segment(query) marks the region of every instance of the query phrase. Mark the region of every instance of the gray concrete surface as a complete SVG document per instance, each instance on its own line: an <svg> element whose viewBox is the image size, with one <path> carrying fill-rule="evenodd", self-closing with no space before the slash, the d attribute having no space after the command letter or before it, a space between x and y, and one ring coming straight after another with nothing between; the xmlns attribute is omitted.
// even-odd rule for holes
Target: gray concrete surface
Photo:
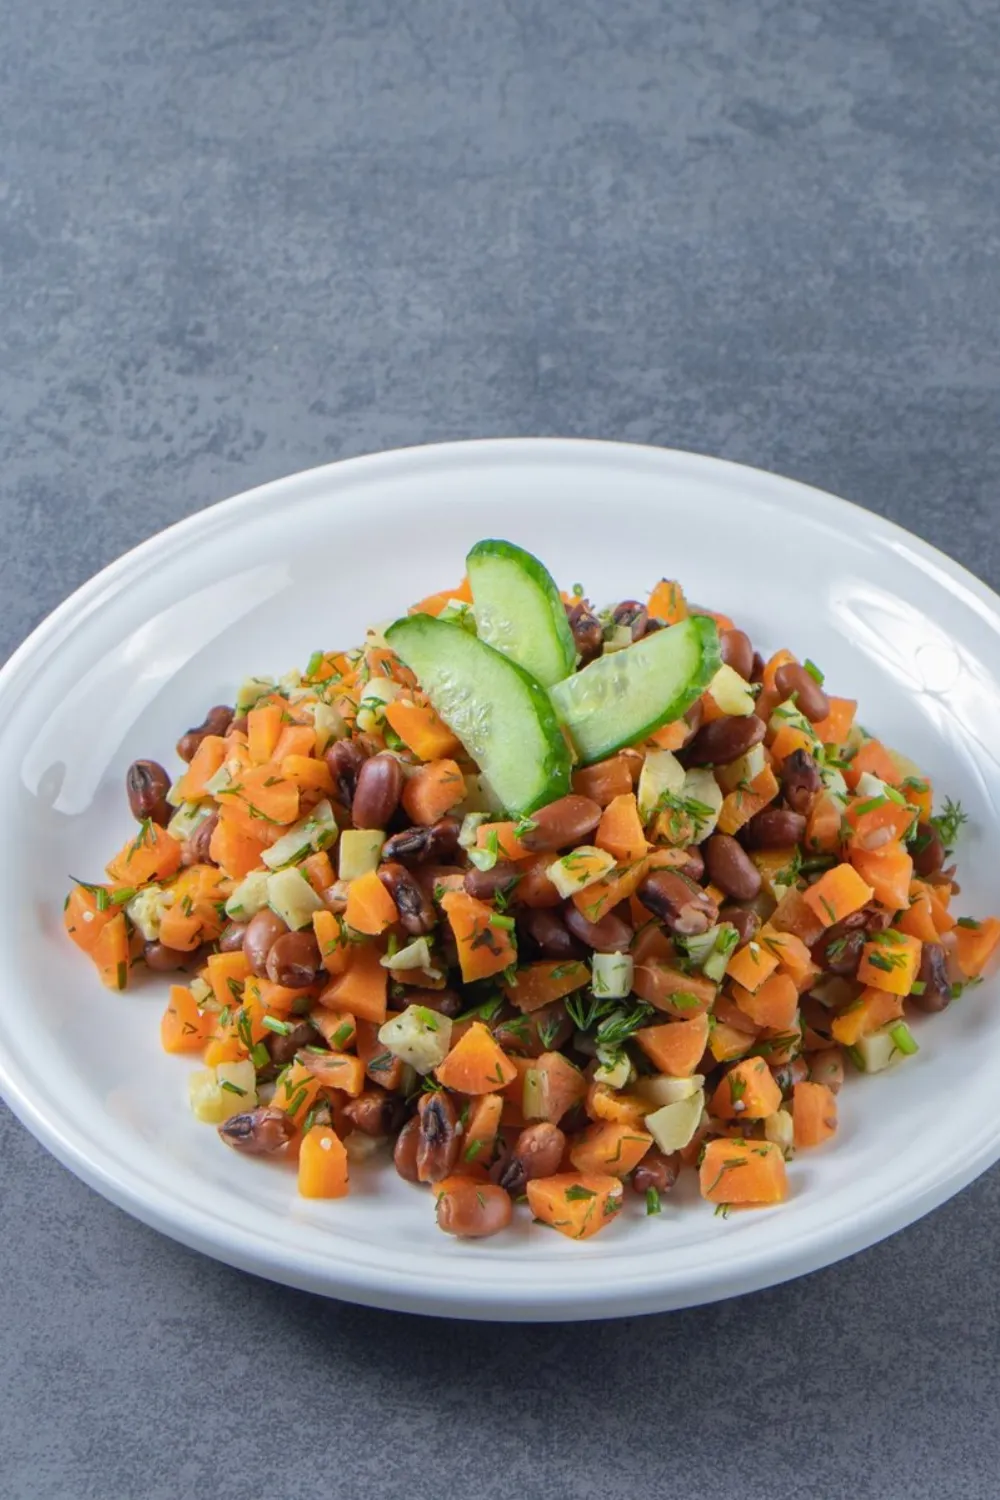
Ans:
<svg viewBox="0 0 1000 1500"><path fill-rule="evenodd" d="M399 444L490 434L587 434L690 447L794 474L902 521L998 586L1000 9L984 0L742 0L689 5L597 0L171 0L0 0L0 651L6 651L93 570L169 521L258 482L333 458ZM588 1327L463 1328L321 1303L218 1267L141 1228L72 1179L5 1113L0 1120L0 1495L15 1500L243 1500L246 1495L574 1500L710 1494L721 1500L840 1500L849 1496L989 1500L1000 1494L996 1171L910 1231L837 1268L750 1299L669 1317Z"/></svg>

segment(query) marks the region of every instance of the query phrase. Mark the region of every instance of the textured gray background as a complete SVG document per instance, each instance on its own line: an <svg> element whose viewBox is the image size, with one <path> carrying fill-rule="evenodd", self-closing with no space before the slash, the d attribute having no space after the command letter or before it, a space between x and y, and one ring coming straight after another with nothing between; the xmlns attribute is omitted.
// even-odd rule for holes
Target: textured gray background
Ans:
<svg viewBox="0 0 1000 1500"><path fill-rule="evenodd" d="M587 434L689 447L792 473L898 519L1000 585L996 484L1000 457L998 8L988 0L739 0L670 5L650 0L286 0L3 0L0 4L0 651L6 651L92 571L167 522L263 480L337 457L404 443L489 434ZM247 1495L435 1500L443 1494L622 1500L686 1493L747 1500L998 1496L998 1172L905 1234L828 1272L739 1302L646 1321L562 1328L461 1328L319 1302L226 1270L158 1238L77 1184L7 1114L0 1118L0 1494L13 1500L244 1500Z"/></svg>

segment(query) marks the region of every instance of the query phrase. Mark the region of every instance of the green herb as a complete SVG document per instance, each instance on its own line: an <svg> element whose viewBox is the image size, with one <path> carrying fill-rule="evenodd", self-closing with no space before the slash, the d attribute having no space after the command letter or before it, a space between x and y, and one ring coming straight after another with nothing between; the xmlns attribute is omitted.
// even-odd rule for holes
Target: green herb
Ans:
<svg viewBox="0 0 1000 1500"><path fill-rule="evenodd" d="M826 871L838 863L837 856L826 854L813 856L800 861L799 870L801 874L809 875Z"/></svg>
<svg viewBox="0 0 1000 1500"><path fill-rule="evenodd" d="M502 970L504 983L510 988L516 988L518 983L518 975L516 958Z"/></svg>
<svg viewBox="0 0 1000 1500"><path fill-rule="evenodd" d="M521 839L527 834L535 830L539 826L537 820L530 817L522 817L516 823L513 830L513 834L516 839Z"/></svg>
<svg viewBox="0 0 1000 1500"><path fill-rule="evenodd" d="M233 977L227 977L227 988L234 1002L238 1005L242 1003L244 988L244 982L236 979Z"/></svg>
<svg viewBox="0 0 1000 1500"><path fill-rule="evenodd" d="M655 814L666 814L668 834L672 841L679 841L684 835L688 824L698 825L710 822L715 815L715 809L709 805L694 798L686 798L665 790L660 796L655 807Z"/></svg>
<svg viewBox="0 0 1000 1500"><path fill-rule="evenodd" d="M116 970L116 986L119 991L124 990L127 985L128 965L127 961L123 960L117 963Z"/></svg>
<svg viewBox="0 0 1000 1500"><path fill-rule="evenodd" d="M832 905L827 898L821 896L820 901L828 917L831 924L835 924L837 920L836 910Z"/></svg>
<svg viewBox="0 0 1000 1500"><path fill-rule="evenodd" d="M983 926L981 922L975 919L967 917L962 917L957 920L956 925L961 928L972 930L978 930Z"/></svg>
<svg viewBox="0 0 1000 1500"><path fill-rule="evenodd" d="M580 1201L596 1198L595 1190L591 1190L579 1184L574 1184L565 1191L565 1197L566 1201Z"/></svg>
<svg viewBox="0 0 1000 1500"><path fill-rule="evenodd" d="M772 877L772 883L787 886L791 886L795 884L803 867L802 856L797 845L793 852L790 862Z"/></svg>
<svg viewBox="0 0 1000 1500"><path fill-rule="evenodd" d="M395 1060L393 1055L389 1050L378 1054L370 1060L367 1066L368 1073L385 1073L391 1070Z"/></svg>
<svg viewBox="0 0 1000 1500"><path fill-rule="evenodd" d="M697 996L690 992L684 991L677 991L669 996L669 1004L677 1008L684 1010L700 1007L703 1003Z"/></svg>
<svg viewBox="0 0 1000 1500"><path fill-rule="evenodd" d="M247 1090L234 1084L228 1080L223 1080L220 1085L221 1089L242 1096L246 1096Z"/></svg>
<svg viewBox="0 0 1000 1500"><path fill-rule="evenodd" d="M516 923L513 917L499 914L494 911L489 919L491 925L505 930L514 930Z"/></svg>
<svg viewBox="0 0 1000 1500"><path fill-rule="evenodd" d="M79 880L70 875L69 879L77 886L87 891L94 896L97 911L101 912L106 911L111 902L111 898L105 887Z"/></svg>
<svg viewBox="0 0 1000 1500"><path fill-rule="evenodd" d="M264 1042L258 1042L252 1049L250 1053L250 1059L258 1072L270 1065L270 1055Z"/></svg>
<svg viewBox="0 0 1000 1500"><path fill-rule="evenodd" d="M727 1203L719 1203L714 1210L714 1216L724 1219L728 1219L731 1211L731 1205Z"/></svg>
<svg viewBox="0 0 1000 1500"><path fill-rule="evenodd" d="M237 1035L249 1053L253 1046L251 1016L245 1008L241 1007L237 1015Z"/></svg>
<svg viewBox="0 0 1000 1500"><path fill-rule="evenodd" d="M619 1008L600 1022L594 1035L594 1039L598 1047L609 1051L619 1051L625 1042L639 1030L654 1014L654 1008L642 1002L631 1013Z"/></svg>
<svg viewBox="0 0 1000 1500"><path fill-rule="evenodd" d="M707 1189L702 1190L703 1196L708 1197L728 1171L747 1164L747 1157L731 1158L723 1162L715 1178Z"/></svg>
<svg viewBox="0 0 1000 1500"><path fill-rule="evenodd" d="M746 1081L742 1076L732 1071L728 1076L731 1097L731 1101L734 1105L742 1099L746 1091Z"/></svg>
<svg viewBox="0 0 1000 1500"><path fill-rule="evenodd" d="M504 997L499 994L490 997L479 1005L461 1014L454 1019L454 1024L472 1020L491 1021L496 1017L504 1002Z"/></svg>
<svg viewBox="0 0 1000 1500"><path fill-rule="evenodd" d="M471 1162L475 1160L481 1152L484 1147L485 1143L482 1139L475 1139L469 1143L464 1152L463 1156L463 1160L467 1162Z"/></svg>
<svg viewBox="0 0 1000 1500"><path fill-rule="evenodd" d="M278 1019L269 1015L265 1015L262 1019L262 1025L267 1029L277 1034L286 1036L291 1034L293 1028L290 1023Z"/></svg>
<svg viewBox="0 0 1000 1500"><path fill-rule="evenodd" d="M852 810L856 818L858 818L885 805L890 800L885 794L872 797L854 805Z"/></svg>
<svg viewBox="0 0 1000 1500"><path fill-rule="evenodd" d="M895 1047L904 1055L913 1055L919 1050L918 1046L909 1028L904 1022L899 1022L889 1033Z"/></svg>
<svg viewBox="0 0 1000 1500"><path fill-rule="evenodd" d="M647 1217L661 1213L661 1201L659 1192L655 1187L651 1187L646 1190L645 1199Z"/></svg>
<svg viewBox="0 0 1000 1500"><path fill-rule="evenodd" d="M566 1010L577 1030L587 1033L613 1006L613 1002L598 999L593 996L578 991L564 1000Z"/></svg>
<svg viewBox="0 0 1000 1500"><path fill-rule="evenodd" d="M320 650L312 653L306 666L305 675L306 679L311 679L315 677L322 667L324 659L324 653Z"/></svg>
<svg viewBox="0 0 1000 1500"><path fill-rule="evenodd" d="M961 997L966 990L976 987L983 982L981 975L963 982L957 981L951 985L950 992L952 999L957 999Z"/></svg>
<svg viewBox="0 0 1000 1500"><path fill-rule="evenodd" d="M387 722L381 727L381 732L387 748L396 751L402 751L405 747L404 741L391 727Z"/></svg>
<svg viewBox="0 0 1000 1500"><path fill-rule="evenodd" d="M882 971L890 973L897 968L901 967L905 962L905 957L901 955L887 955L877 951L866 954L868 964Z"/></svg>
<svg viewBox="0 0 1000 1500"><path fill-rule="evenodd" d="M495 866L499 857L499 837L496 828L487 831L484 847L468 849L468 856L471 862L480 870L484 872L492 870Z"/></svg>
<svg viewBox="0 0 1000 1500"><path fill-rule="evenodd" d="M803 664L805 668L812 678L821 686L824 684L825 678L823 673L808 657Z"/></svg>
<svg viewBox="0 0 1000 1500"><path fill-rule="evenodd" d="M931 817L929 821L933 825L949 853L957 837L959 830L968 820L968 815L962 810L961 803L946 797L943 812Z"/></svg>
<svg viewBox="0 0 1000 1500"><path fill-rule="evenodd" d="M924 994L926 989L926 982L918 980L911 985L910 993L919 996Z"/></svg>
<svg viewBox="0 0 1000 1500"><path fill-rule="evenodd" d="M555 1017L536 1025L538 1037L545 1050L550 1050L561 1027L561 1019Z"/></svg>
<svg viewBox="0 0 1000 1500"><path fill-rule="evenodd" d="M350 1040L354 1030L354 1022L344 1022L336 1029L331 1039L331 1044L335 1050L341 1050Z"/></svg>

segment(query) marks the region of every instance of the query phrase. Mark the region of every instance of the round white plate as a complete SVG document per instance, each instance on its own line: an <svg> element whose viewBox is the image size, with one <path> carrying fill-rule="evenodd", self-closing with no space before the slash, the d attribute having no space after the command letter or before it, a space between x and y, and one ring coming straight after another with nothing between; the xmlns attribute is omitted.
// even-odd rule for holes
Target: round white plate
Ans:
<svg viewBox="0 0 1000 1500"><path fill-rule="evenodd" d="M1000 1047L996 981L977 987L942 1015L917 1024L920 1054L888 1076L852 1079L841 1093L841 1127L834 1143L791 1164L791 1199L780 1208L718 1219L690 1188L648 1220L637 1197L607 1233L577 1245L522 1217L514 1230L481 1244L455 1242L436 1230L430 1194L400 1182L388 1161L359 1173L350 1198L329 1204L300 1200L289 1168L238 1157L188 1113L185 1080L194 1063L162 1054L157 1035L166 986L150 976L122 997L105 992L60 928L68 877L96 880L130 828L122 781L129 761L143 755L170 761L176 736L251 673L280 674L315 650L357 644L366 626L461 578L466 548L481 536L505 536L540 554L564 586L580 580L598 602L644 595L661 575L681 579L690 599L733 615L765 652L785 644L822 665L832 692L860 699L859 720L914 758L971 816L960 850L963 909L982 916L996 904L1000 707L996 677L1000 601L976 579L924 543L877 517L801 484L711 459L672 451L580 441L510 440L430 447L353 460L279 481L196 515L124 556L69 599L25 642L0 675L0 820L8 853L0 877L0 1086L13 1111L65 1165L118 1205L187 1245L280 1282L373 1305L435 1314L504 1319L589 1318L671 1309L757 1289L835 1261L902 1227L954 1194L1000 1156L995 1063Z"/></svg>

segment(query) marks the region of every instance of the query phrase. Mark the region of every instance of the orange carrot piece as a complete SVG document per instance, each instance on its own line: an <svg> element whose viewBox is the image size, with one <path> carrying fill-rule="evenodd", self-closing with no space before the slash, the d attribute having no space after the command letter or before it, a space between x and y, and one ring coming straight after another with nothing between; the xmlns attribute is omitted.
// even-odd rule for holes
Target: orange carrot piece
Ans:
<svg viewBox="0 0 1000 1500"><path fill-rule="evenodd" d="M781 1091L764 1059L759 1057L744 1059L728 1069L715 1091L709 1105L709 1113L719 1119L728 1120L733 1119L748 1120L765 1118L780 1108L782 1096Z"/></svg>
<svg viewBox="0 0 1000 1500"><path fill-rule="evenodd" d="M415 824L429 826L444 816L466 796L466 786L460 767L453 759L441 759L422 766L406 781L402 796L402 803L405 811Z"/></svg>
<svg viewBox="0 0 1000 1500"><path fill-rule="evenodd" d="M532 1061L523 1076L524 1082L522 1104L525 1119L547 1121L557 1125L565 1113L583 1100L587 1092L587 1081L575 1064L558 1052L547 1052Z"/></svg>
<svg viewBox="0 0 1000 1500"><path fill-rule="evenodd" d="M496 925L492 920L494 913L492 907L462 891L450 891L445 894L441 902L455 938L463 982L469 983L499 972L516 960L517 950L510 932L506 927Z"/></svg>
<svg viewBox="0 0 1000 1500"><path fill-rule="evenodd" d="M869 739L863 743L844 771L844 777L850 790L854 790L857 786L862 774L866 772L875 776L892 786L896 786L902 778L898 764L884 745L878 739Z"/></svg>
<svg viewBox="0 0 1000 1500"><path fill-rule="evenodd" d="M460 1160L463 1170L471 1165L488 1166L494 1144L500 1125L504 1102L504 1097L501 1091L475 1096L471 1105L460 1156Z"/></svg>
<svg viewBox="0 0 1000 1500"><path fill-rule="evenodd" d="M232 879L239 880L262 865L262 854L275 840L274 836L282 831L260 821L249 829L242 819L223 809L211 836L210 856Z"/></svg>
<svg viewBox="0 0 1000 1500"><path fill-rule="evenodd" d="M302 1137L298 1161L298 1189L300 1196L312 1199L334 1199L346 1196L349 1191L349 1166L346 1148L333 1128L326 1126L314 1126Z"/></svg>
<svg viewBox="0 0 1000 1500"><path fill-rule="evenodd" d="M340 919L333 913L324 909L313 913L313 927L324 968L330 975L340 975L346 970L351 949L351 944L345 933Z"/></svg>
<svg viewBox="0 0 1000 1500"><path fill-rule="evenodd" d="M891 841L902 839L912 827L916 815L913 807L904 801L900 803L890 800L856 797L848 803L843 820L843 832L851 849L870 850L883 847Z"/></svg>
<svg viewBox="0 0 1000 1500"><path fill-rule="evenodd" d="M67 898L64 910L64 927L69 937L83 952L91 954L102 929L109 924L120 911L120 907L111 901L109 889L103 886L92 887L75 885Z"/></svg>
<svg viewBox="0 0 1000 1500"><path fill-rule="evenodd" d="M299 789L294 783L281 777L276 767L270 764L260 764L240 774L239 779L230 786L220 789L217 798L221 807L253 833L261 822L271 827L283 827L295 822L299 815Z"/></svg>
<svg viewBox="0 0 1000 1500"><path fill-rule="evenodd" d="M609 1086L591 1081L586 1087L584 1102L587 1115L593 1120L603 1120L626 1125L637 1129L642 1128L645 1117L650 1111L649 1103L639 1096L611 1089Z"/></svg>
<svg viewBox="0 0 1000 1500"><path fill-rule="evenodd" d="M298 788L300 794L306 792L319 792L326 796L333 796L335 792L333 778L325 761L303 754L288 754L279 761L281 776ZM309 730L310 735L315 735L315 730Z"/></svg>
<svg viewBox="0 0 1000 1500"><path fill-rule="evenodd" d="M853 1046L864 1036L869 1035L890 1021L899 1019L903 1013L903 996L883 989L866 988L857 998L840 1011L831 1023L831 1031L835 1040L845 1046Z"/></svg>
<svg viewBox="0 0 1000 1500"><path fill-rule="evenodd" d="M207 797L206 784L219 770L227 757L227 744L224 738L208 734L200 743L184 774L179 778L175 793L181 801L199 801Z"/></svg>
<svg viewBox="0 0 1000 1500"><path fill-rule="evenodd" d="M385 717L390 726L408 748L421 760L427 762L454 757L461 748L458 739L430 706L422 706L400 697L385 706Z"/></svg>
<svg viewBox="0 0 1000 1500"><path fill-rule="evenodd" d="M106 988L122 992L127 986L130 963L129 938L125 915L119 907L109 923L102 927L91 950L91 957Z"/></svg>
<svg viewBox="0 0 1000 1500"><path fill-rule="evenodd" d="M345 970L332 980L318 995L319 1003L330 1010L347 1012L357 1017L381 1024L386 1020L388 983L388 970L381 965L379 951L373 943L353 944Z"/></svg>
<svg viewBox="0 0 1000 1500"><path fill-rule="evenodd" d="M399 913L394 900L374 869L370 870L349 882L345 915L345 921L349 929L371 936L378 936L399 920Z"/></svg>
<svg viewBox="0 0 1000 1500"><path fill-rule="evenodd" d="M907 909L900 912L893 924L901 931L927 943L937 943L941 940L934 919L930 898L926 888L916 881L911 881L910 892L910 903Z"/></svg>
<svg viewBox="0 0 1000 1500"><path fill-rule="evenodd" d="M588 921L596 923L622 901L632 897L649 869L646 859L641 859L630 865L619 866L606 877L595 882L574 894L572 898L575 906Z"/></svg>
<svg viewBox="0 0 1000 1500"><path fill-rule="evenodd" d="M583 1174L605 1173L622 1178L636 1167L653 1144L653 1138L647 1131L609 1122L595 1122L574 1138L569 1155L573 1167Z"/></svg>
<svg viewBox="0 0 1000 1500"><path fill-rule="evenodd" d="M210 954L206 966L206 977L217 1003L224 1008L242 1003L244 982L251 974L250 964L240 948L233 952Z"/></svg>
<svg viewBox="0 0 1000 1500"><path fill-rule="evenodd" d="M453 589L447 589L435 594L430 595L419 603L410 607L408 614L424 613L437 616L444 610L452 599L471 604L472 600L471 588L467 576Z"/></svg>
<svg viewBox="0 0 1000 1500"><path fill-rule="evenodd" d="M715 1061L720 1063L737 1059L743 1057L755 1043L755 1037L745 1030L721 1021L713 1027L710 1035L708 1049Z"/></svg>
<svg viewBox="0 0 1000 1500"><path fill-rule="evenodd" d="M551 853L544 853L519 862L517 883L514 887L510 898L513 903L533 909L545 909L561 905L562 899L546 873L557 856Z"/></svg>
<svg viewBox="0 0 1000 1500"><path fill-rule="evenodd" d="M603 1174L586 1174L575 1172L557 1174L551 1177L530 1180L526 1187L529 1206L534 1218L554 1228L571 1239L582 1240L591 1237L609 1224L621 1209L623 1201L623 1187L619 1178Z"/></svg>
<svg viewBox="0 0 1000 1500"><path fill-rule="evenodd" d="M775 762L781 763L796 750L801 750L811 754L815 751L815 741L801 729L789 724L785 724L780 727L770 745L771 754Z"/></svg>
<svg viewBox="0 0 1000 1500"><path fill-rule="evenodd" d="M354 1016L347 1012L334 1012L317 1005L310 1013L310 1020L315 1029L320 1033L332 1050L342 1052L347 1051L356 1045L359 1024Z"/></svg>
<svg viewBox="0 0 1000 1500"><path fill-rule="evenodd" d="M614 797L604 810L594 838L595 846L611 854L620 865L640 860L646 855L647 843L639 813L635 794L631 792Z"/></svg>
<svg viewBox="0 0 1000 1500"><path fill-rule="evenodd" d="M822 793L816 800L808 816L804 844L805 848L811 853L838 853L841 841L842 806L830 793Z"/></svg>
<svg viewBox="0 0 1000 1500"><path fill-rule="evenodd" d="M572 779L574 793L588 797L605 807L617 796L628 794L632 791L633 781L629 765L624 756L618 754L606 760L574 771Z"/></svg>
<svg viewBox="0 0 1000 1500"><path fill-rule="evenodd" d="M876 900L891 911L896 912L907 907L910 900L909 892L913 874L913 860L901 842L893 841L874 850L852 849L850 857L852 864L864 881L871 886Z"/></svg>
<svg viewBox="0 0 1000 1500"><path fill-rule="evenodd" d="M996 917L987 917L974 926L969 926L970 919L960 919L954 929L956 963L965 978L978 978L989 964L1000 943L1000 920Z"/></svg>
<svg viewBox="0 0 1000 1500"><path fill-rule="evenodd" d="M799 1002L799 993L795 983L789 974L778 972L767 978L754 993L741 988L735 996L737 1006L758 1027L768 1028L781 1032L789 1028L794 1024Z"/></svg>
<svg viewBox="0 0 1000 1500"><path fill-rule="evenodd" d="M647 603L647 610L650 617L661 621L668 626L677 623L687 618L689 612L683 588L678 582L661 579L652 590Z"/></svg>
<svg viewBox="0 0 1000 1500"><path fill-rule="evenodd" d="M909 994L919 969L922 945L918 939L893 929L888 929L876 935L864 945L857 973L858 980L868 986L902 996Z"/></svg>
<svg viewBox="0 0 1000 1500"><path fill-rule="evenodd" d="M666 749L674 751L682 748L691 733L691 725L683 718L663 725L649 736L649 743L660 749Z"/></svg>
<svg viewBox="0 0 1000 1500"><path fill-rule="evenodd" d="M771 765L766 765L750 784L748 790L738 789L725 795L719 817L718 830L723 833L735 834L754 816L776 798L780 788Z"/></svg>
<svg viewBox="0 0 1000 1500"><path fill-rule="evenodd" d="M476 846L480 849L492 849L495 841L498 856L506 860L519 861L531 858L533 852L523 846L515 833L516 823L512 821L497 821L480 825L476 832Z"/></svg>
<svg viewBox="0 0 1000 1500"><path fill-rule="evenodd" d="M322 1087L320 1081L298 1062L293 1062L278 1075L272 1102L274 1107L282 1110L300 1124L315 1103Z"/></svg>
<svg viewBox="0 0 1000 1500"><path fill-rule="evenodd" d="M452 1048L444 1060L435 1071L439 1082L446 1087L465 1094L479 1095L493 1092L503 1088L517 1076L517 1069L496 1042L486 1026L479 1022L475 1022Z"/></svg>
<svg viewBox="0 0 1000 1500"><path fill-rule="evenodd" d="M776 674L783 665L796 663L796 657L788 650L783 648L772 655L765 665L762 675L763 688L769 693L777 691L776 686Z"/></svg>
<svg viewBox="0 0 1000 1500"><path fill-rule="evenodd" d="M857 707L857 701L829 696L828 700L829 704L829 712L826 718L813 724L814 733L824 745L842 746L846 741L852 727Z"/></svg>
<svg viewBox="0 0 1000 1500"><path fill-rule="evenodd" d="M873 893L871 888L849 864L840 864L827 871L812 885L803 892L803 899L825 927L832 926L865 905L872 899Z"/></svg>
<svg viewBox="0 0 1000 1500"><path fill-rule="evenodd" d="M745 990L751 992L756 991L778 967L778 954L756 940L752 940L734 951L729 960L726 971L727 977L733 980Z"/></svg>
<svg viewBox="0 0 1000 1500"><path fill-rule="evenodd" d="M774 1143L722 1137L707 1143L699 1170L699 1183L702 1196L710 1202L763 1206L783 1202L787 1196L787 1176L784 1158L779 1147Z"/></svg>
<svg viewBox="0 0 1000 1500"><path fill-rule="evenodd" d="M163 828L147 820L141 826L134 839L128 841L106 867L110 879L125 887L138 887L152 881L164 881L181 867L181 844Z"/></svg>
<svg viewBox="0 0 1000 1500"><path fill-rule="evenodd" d="M673 1077L691 1077L696 1071L707 1046L710 1028L707 1013L685 1021L675 1021L643 1028L635 1034L635 1041L658 1070Z"/></svg>
<svg viewBox="0 0 1000 1500"><path fill-rule="evenodd" d="M818 1146L833 1135L837 1128L837 1100L830 1088L823 1084L811 1082L801 1082L794 1085L792 1111L795 1146L800 1149Z"/></svg>
<svg viewBox="0 0 1000 1500"><path fill-rule="evenodd" d="M502 986L507 999L525 1014L530 1014L590 983L590 968L581 960L537 961L517 969L514 983L504 982Z"/></svg>
<svg viewBox="0 0 1000 1500"><path fill-rule="evenodd" d="M717 993L716 985L702 976L686 973L654 959L635 967L633 986L636 994L657 1009L683 1020L692 1018L711 1009Z"/></svg>
<svg viewBox="0 0 1000 1500"><path fill-rule="evenodd" d="M176 903L164 911L160 922L159 941L166 947L183 952L192 952L200 946L203 940L202 933L202 922L200 916L193 911L185 911L180 904Z"/></svg>

